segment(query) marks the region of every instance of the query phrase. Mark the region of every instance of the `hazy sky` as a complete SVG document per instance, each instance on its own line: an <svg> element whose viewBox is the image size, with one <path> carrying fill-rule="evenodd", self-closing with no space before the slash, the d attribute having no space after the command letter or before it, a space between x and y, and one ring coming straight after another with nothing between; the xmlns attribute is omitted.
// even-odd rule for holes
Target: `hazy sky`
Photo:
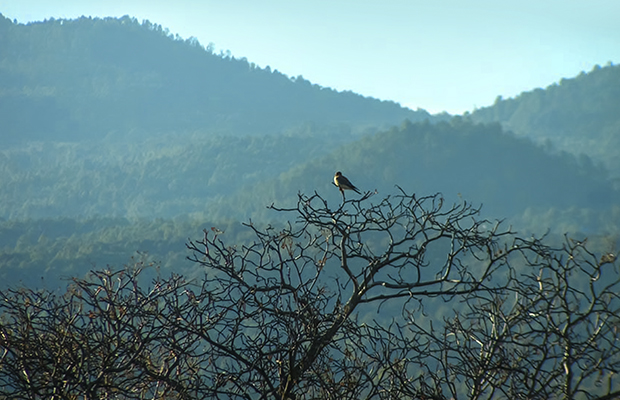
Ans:
<svg viewBox="0 0 620 400"><path fill-rule="evenodd" d="M497 96L509 97L590 71L595 64L620 63L620 0L303 0L40 0L0 0L0 13L21 23L49 18L102 17L127 15L157 23L184 38L194 36L205 46L212 41L217 51L229 49L234 57L244 57L262 67L268 66L290 76L302 75L307 79L320 85L394 101L411 108L423 108L431 112L461 113L492 104Z"/></svg>

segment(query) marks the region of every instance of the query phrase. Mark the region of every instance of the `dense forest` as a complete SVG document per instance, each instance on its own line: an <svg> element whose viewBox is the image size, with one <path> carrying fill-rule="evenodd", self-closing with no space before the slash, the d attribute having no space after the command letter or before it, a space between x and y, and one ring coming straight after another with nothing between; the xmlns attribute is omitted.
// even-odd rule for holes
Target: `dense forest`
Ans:
<svg viewBox="0 0 620 400"><path fill-rule="evenodd" d="M269 67L262 69L245 59L236 59L224 52L216 54L212 45L203 46L195 38L183 39L152 22L129 18L54 20L23 25L0 16L0 273L4 284L56 285L59 278L81 275L96 266L119 266L138 256L158 261L163 269L187 272L185 242L212 228L224 231L228 242L248 240L249 234L241 222L284 223L265 206L273 204L286 208L297 201L299 193L319 193L335 208L343 199L331 183L334 172L341 169L364 192L370 192L369 203L397 192L396 185L421 196L441 192L448 202L475 204L488 219L504 219L522 232L568 233L599 238L600 249L614 250L620 234L620 200L617 163L620 132L620 67L609 65L511 99L500 99L493 105L461 116L437 115L349 92L340 92L308 82L301 76L289 77Z"/></svg>
<svg viewBox="0 0 620 400"><path fill-rule="evenodd" d="M590 73L583 72L574 78L564 79L545 88L524 93L513 99L504 99L498 97L494 105L476 110L469 116L474 120L480 122L500 122L504 128L522 136L529 138L553 151L564 151L578 156L587 155L596 163L605 165L608 169L616 187L620 185L620 165L617 161L620 155L620 66L610 64L605 67L596 66Z"/></svg>
<svg viewBox="0 0 620 400"><path fill-rule="evenodd" d="M261 69L244 59L235 59L226 54L213 54L212 46L203 47L195 38L184 40L156 24L127 17L99 19L55 20L25 25L14 23L0 16L0 90L0 117L3 121L2 144L22 143L27 140L75 141L93 140L111 134L140 139L168 132L182 132L207 131L209 135L220 133L239 135L279 134L309 122L332 126L345 125L357 130L396 123L405 118L421 120L430 116L424 111L412 111L392 102L367 98L350 92L341 93L312 84L301 76L291 78L268 67Z"/></svg>

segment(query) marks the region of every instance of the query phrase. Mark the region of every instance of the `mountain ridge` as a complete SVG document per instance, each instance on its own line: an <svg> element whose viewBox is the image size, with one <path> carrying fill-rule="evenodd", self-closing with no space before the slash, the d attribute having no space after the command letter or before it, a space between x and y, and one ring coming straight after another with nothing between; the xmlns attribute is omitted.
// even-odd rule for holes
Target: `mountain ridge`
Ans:
<svg viewBox="0 0 620 400"><path fill-rule="evenodd" d="M0 37L5 47L0 53L0 92L1 117L5 122L4 142L22 142L26 140L46 140L52 133L62 140L79 140L85 136L103 135L116 131L128 132L146 130L150 132L212 130L238 135L269 134L278 133L304 122L320 122L328 124L348 124L358 132L371 127L399 124L403 119L420 120L432 117L425 110L413 111L393 102L380 100L348 92L339 92L310 83L301 76L290 78L270 68L261 69L244 59L235 59L224 54L217 55L193 38L185 40L171 35L159 25L129 17L96 19L83 17L75 20L51 20L23 25L0 16Z"/></svg>
<svg viewBox="0 0 620 400"><path fill-rule="evenodd" d="M578 76L561 80L546 87L525 92L514 98L506 99L498 97L493 105L481 108L468 115L472 120L483 123L498 122L507 130L512 131L518 135L528 137L552 151L564 151L578 156L585 155L589 157L595 162L606 166L616 181L616 186L620 188L620 165L617 161L620 156L620 65L609 64L604 67L596 66L588 73L582 72Z"/></svg>
<svg viewBox="0 0 620 400"><path fill-rule="evenodd" d="M243 243L248 237L240 222L278 225L282 217L265 206L289 207L296 203L299 192L324 196L330 207L338 208L343 198L332 184L333 172L340 170L364 192L374 193L367 201L373 202L396 193L395 185L419 197L441 191L447 204L463 202L482 206L483 216L493 223L500 218L526 232L547 232L606 237L614 246L620 236L620 197L600 159L613 152L608 143L593 141L603 156L593 157L553 149L565 124L560 117L546 119L555 134L545 146L536 131L522 131L505 123L508 117L520 114L525 122L548 115L547 105L564 105L571 118L591 118L581 102L569 105L560 94L556 102L532 107L529 98L540 101L547 94L524 95L463 116L431 115L422 110L411 111L393 103L321 87L300 77L292 78L269 68L261 69L246 60L216 54L193 39L184 40L147 21L140 23L131 18L56 20L23 25L0 19L0 65L0 277L36 284L40 275L56 277L86 273L94 265L121 264L139 251L152 253L169 270L182 271L186 237L202 237L202 230L214 227L226 232L228 243ZM590 85L592 75L602 81L592 87L614 87L615 72L607 68L581 76L579 85ZM609 113L593 123L613 137L616 118ZM584 91L593 104L608 104L594 88ZM560 90L573 84L569 81L558 84Z"/></svg>

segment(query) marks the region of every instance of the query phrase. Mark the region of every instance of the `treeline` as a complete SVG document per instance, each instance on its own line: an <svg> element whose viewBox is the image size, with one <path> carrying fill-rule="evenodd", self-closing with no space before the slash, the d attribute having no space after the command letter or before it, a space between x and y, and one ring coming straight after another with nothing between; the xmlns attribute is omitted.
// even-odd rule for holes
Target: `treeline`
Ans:
<svg viewBox="0 0 620 400"><path fill-rule="evenodd" d="M20 282L38 285L42 275L49 286L63 277L84 275L90 269L107 265L122 266L139 251L173 271L184 271L187 240L199 238L204 232L224 232L227 242L245 243L250 233L241 223L253 223L263 226L286 222L266 206L290 207L297 202L299 193L320 193L333 211L342 205L341 194L331 183L334 169L342 169L362 191L370 193L369 203L398 192L394 185L421 196L440 191L448 204L466 201L481 209L481 215L491 222L502 219L520 233L544 234L549 231L559 244L564 234L597 241L601 252L615 252L620 246L620 195L608 185L605 170L582 157L578 158L566 153L550 155L527 139L503 131L499 125L476 124L459 117L448 123L405 123L397 128L338 146L328 155L307 154L307 161L278 173L276 165L269 167L278 178L268 178L250 167L273 160L268 154L275 149L254 138L231 140L237 146L219 147L210 142L202 147L191 141L178 148L152 145L138 146L143 152L127 147L118 153L117 165L102 167L104 160L111 164L114 159L79 153L79 143L48 150L49 160L42 156L44 148L28 157L9 153L14 164L29 169L20 176L32 181L13 179L12 191L2 191L4 208L12 197L23 203L12 212L23 217L5 219L0 225L0 274L6 284ZM288 157L303 157L294 151L301 143L301 137L291 136L287 140L274 140L272 145ZM250 152L243 144L264 144L266 153ZM51 214L65 217L26 218L28 214L43 214L53 206ZM209 188L217 187L216 183L223 185L219 195L208 196ZM235 157L225 157L227 149L240 151ZM52 155L49 151L65 151L64 156ZM116 217L110 217L113 204L117 206ZM51 159L64 159L55 166ZM346 198L361 197L351 192ZM37 207L37 202L45 203L47 207ZM80 193L89 200L80 201ZM188 271L188 276L201 271ZM116 196L117 203L109 202Z"/></svg>

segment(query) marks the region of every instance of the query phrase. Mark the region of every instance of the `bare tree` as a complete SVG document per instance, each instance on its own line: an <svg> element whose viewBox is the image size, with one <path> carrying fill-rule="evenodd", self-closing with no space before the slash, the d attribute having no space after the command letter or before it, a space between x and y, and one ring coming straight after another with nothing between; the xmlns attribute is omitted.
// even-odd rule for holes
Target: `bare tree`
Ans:
<svg viewBox="0 0 620 400"><path fill-rule="evenodd" d="M620 394L614 374L618 369L619 285L614 253L598 260L582 243L567 240L565 246L554 249L536 238L524 239L497 223L479 219L477 209L466 203L446 206L440 194L421 198L401 192L374 204L372 195L342 202L333 210L320 195L300 195L295 208L270 208L293 218L285 226L261 228L247 223L255 238L246 244L226 245L218 229L205 230L203 239L189 242L190 259L204 270L204 278L188 282L181 277L157 278L148 289L137 283L140 268L117 272L99 271L90 279L76 280L64 297L26 290L2 292L0 339L0 385L21 398L71 398L82 392L86 398L206 398L229 399L332 399L565 398L611 399ZM36 347L54 341L45 351L36 352Z"/></svg>
<svg viewBox="0 0 620 400"><path fill-rule="evenodd" d="M565 393L565 399L575 395L575 383L567 384L565 391L556 392L558 386L550 386L554 374L565 377L567 361L576 367L583 358L567 359L556 365L550 362L551 353L540 349L555 327L531 325L545 315L530 312L530 301L538 305L553 287L538 288L539 281L528 282L533 267L546 280L565 272L561 257L567 257L578 268L586 269L587 265L575 260L574 248L553 250L536 239L525 240L489 221L477 220L478 210L465 203L444 208L441 195L419 198L402 193L367 207L368 199L348 201L333 211L320 196L300 197L296 208L281 210L296 215L296 223L285 228L262 231L251 225L259 241L240 248L228 247L215 236L189 246L195 253L193 260L212 271L205 282L213 295L209 314L223 318L217 331L202 330L217 363L207 366L205 376L217 377L212 393L244 398L398 398L491 397L503 393L506 398ZM497 313L512 305L511 335L524 324L540 334L522 340L527 351L541 352L539 371L533 374L525 350L503 344L497 327L488 323L499 318L486 311L489 307ZM603 363L614 371L618 348L612 337L616 282L591 294L592 301L606 301L607 318L596 322L605 328L596 337L611 344L609 351L588 355L601 357L593 369L601 372ZM457 317L446 321L441 331L429 323L421 324L415 315L423 315L425 301L436 299L457 307ZM574 280L565 284L574 293L565 299L565 312L550 311L559 325L582 300ZM393 317L360 319L360 314L374 313L382 308L390 308ZM598 318L598 307L585 310L585 315L575 323L585 325ZM480 357L480 347L492 346L492 352ZM524 377L538 382L538 389ZM586 370L578 370L584 380ZM559 304L546 301L550 308ZM187 330L195 324L188 320ZM435 326L443 325L438 317Z"/></svg>
<svg viewBox="0 0 620 400"><path fill-rule="evenodd" d="M482 399L501 398L545 399L620 399L620 380L616 374L620 369L620 278L614 267L615 256L606 255L600 260L585 247L585 243L567 238L562 248L551 250L535 239L524 242L525 246L540 249L533 253L528 251L523 254L525 265L514 268L515 278L502 295L477 293L465 298L466 307L446 322L436 349L450 367L452 376L461 376L468 388L468 398Z"/></svg>
<svg viewBox="0 0 620 400"><path fill-rule="evenodd" d="M10 399L79 399L119 398L130 399L157 398L192 398L188 392L195 377L187 373L190 367L186 361L190 357L193 343L188 343L185 336L171 330L161 318L168 313L179 311L168 302L181 299L186 284L181 277L174 276L165 281L156 281L155 286L145 290L138 285L137 278L144 266L141 261L126 269L114 272L109 270L93 272L88 279L74 279L67 292L61 295L45 290L19 289L2 292L0 308L0 392Z"/></svg>

